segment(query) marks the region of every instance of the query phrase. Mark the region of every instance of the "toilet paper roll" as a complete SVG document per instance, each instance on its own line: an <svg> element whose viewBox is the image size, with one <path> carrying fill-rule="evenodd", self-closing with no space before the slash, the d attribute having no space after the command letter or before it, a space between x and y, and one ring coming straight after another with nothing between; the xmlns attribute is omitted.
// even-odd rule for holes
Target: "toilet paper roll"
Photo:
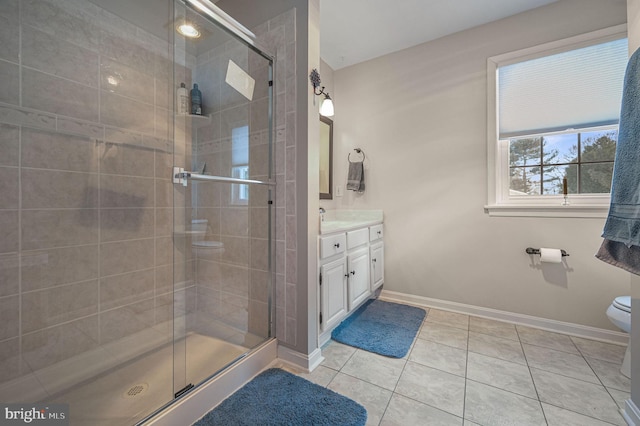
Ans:
<svg viewBox="0 0 640 426"><path fill-rule="evenodd" d="M540 261L548 263L562 263L562 253L560 249L546 248L540 248Z"/></svg>

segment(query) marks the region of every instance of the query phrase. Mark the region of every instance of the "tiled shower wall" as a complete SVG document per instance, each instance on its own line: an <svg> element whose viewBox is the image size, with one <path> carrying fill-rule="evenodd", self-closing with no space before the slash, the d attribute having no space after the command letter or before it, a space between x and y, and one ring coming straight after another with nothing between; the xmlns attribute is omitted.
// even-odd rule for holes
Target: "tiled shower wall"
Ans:
<svg viewBox="0 0 640 426"><path fill-rule="evenodd" d="M173 319L172 190L170 167L173 163L173 44L155 37L86 1L4 0L0 3L0 378L5 382ZM153 331L171 338L171 325Z"/></svg>
<svg viewBox="0 0 640 426"><path fill-rule="evenodd" d="M297 324L297 291L298 281L296 264L297 260L297 246L296 185L296 61L296 10L292 9L253 29L259 43L276 56L275 77L276 100L275 123L275 175L277 184L276 203L276 279L275 312L277 338L282 342L292 346L296 346Z"/></svg>

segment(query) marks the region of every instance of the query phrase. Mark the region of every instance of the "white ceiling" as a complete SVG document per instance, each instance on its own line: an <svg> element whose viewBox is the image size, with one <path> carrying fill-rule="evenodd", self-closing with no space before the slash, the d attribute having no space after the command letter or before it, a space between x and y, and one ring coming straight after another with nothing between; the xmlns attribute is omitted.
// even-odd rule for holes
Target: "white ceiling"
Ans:
<svg viewBox="0 0 640 426"><path fill-rule="evenodd" d="M320 0L320 29L321 57L334 71L342 68L461 31L551 3L558 0L359 0Z"/></svg>

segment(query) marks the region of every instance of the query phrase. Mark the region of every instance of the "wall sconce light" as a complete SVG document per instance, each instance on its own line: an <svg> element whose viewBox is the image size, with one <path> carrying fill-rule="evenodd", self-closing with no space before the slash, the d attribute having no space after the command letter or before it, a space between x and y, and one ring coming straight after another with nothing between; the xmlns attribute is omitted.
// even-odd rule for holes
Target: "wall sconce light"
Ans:
<svg viewBox="0 0 640 426"><path fill-rule="evenodd" d="M325 87L323 86L319 89L321 82L320 76L317 69L313 69L310 74L309 77L314 90L314 95L324 95L325 97L321 104L319 113L323 116L330 117L334 116L334 108L332 100L329 95L329 93L324 91Z"/></svg>

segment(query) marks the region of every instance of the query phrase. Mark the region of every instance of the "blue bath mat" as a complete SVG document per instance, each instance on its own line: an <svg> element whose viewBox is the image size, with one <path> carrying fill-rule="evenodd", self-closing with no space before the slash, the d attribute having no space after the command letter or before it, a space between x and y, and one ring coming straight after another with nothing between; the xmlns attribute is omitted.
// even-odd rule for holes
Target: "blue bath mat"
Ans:
<svg viewBox="0 0 640 426"><path fill-rule="evenodd" d="M344 344L389 357L400 358L405 357L419 329L427 312L420 308L374 299L367 302L332 331L332 339Z"/></svg>
<svg viewBox="0 0 640 426"><path fill-rule="evenodd" d="M257 376L197 422L193 426L230 426L285 425L289 426L300 425L324 425L328 426L343 425L365 425L367 418L366 409L353 400L280 369L274 368L265 371Z"/></svg>

